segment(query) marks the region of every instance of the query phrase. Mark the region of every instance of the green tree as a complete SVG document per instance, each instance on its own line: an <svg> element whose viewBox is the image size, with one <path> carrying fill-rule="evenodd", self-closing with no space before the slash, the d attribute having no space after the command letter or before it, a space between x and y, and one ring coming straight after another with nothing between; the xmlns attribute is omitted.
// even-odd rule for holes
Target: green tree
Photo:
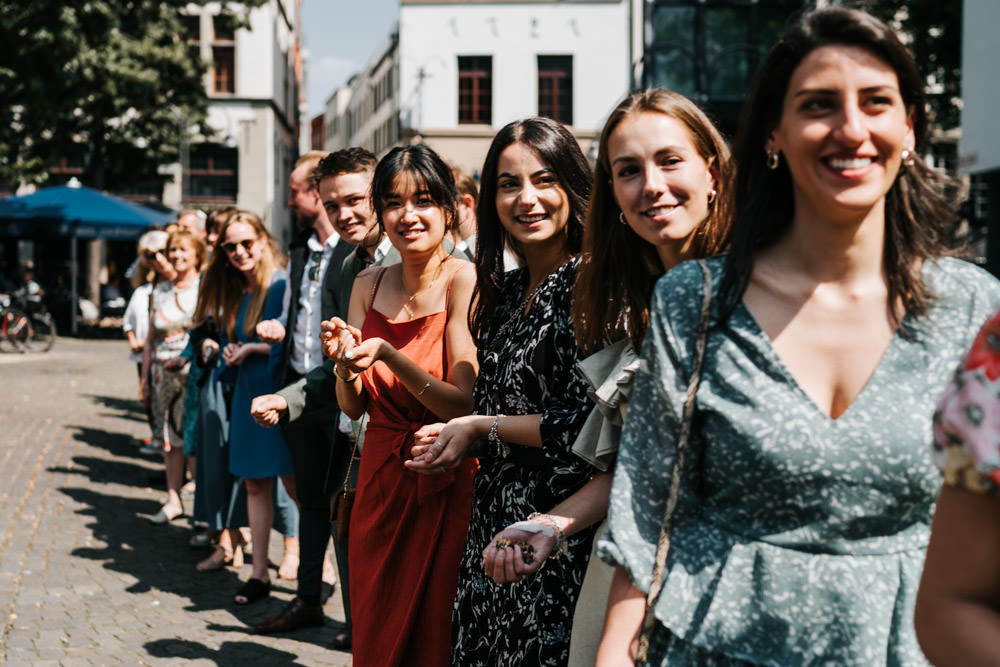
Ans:
<svg viewBox="0 0 1000 667"><path fill-rule="evenodd" d="M79 156L83 158L85 184L102 189L125 189L164 178L157 174L157 166L177 161L181 132L193 125L210 135L203 123L208 104L203 78L207 65L189 51L180 16L189 0L34 0L30 2L0 2L0 114L0 182L45 182L48 164L57 157ZM234 5L238 20L246 20L245 11L267 0L251 0Z"/></svg>

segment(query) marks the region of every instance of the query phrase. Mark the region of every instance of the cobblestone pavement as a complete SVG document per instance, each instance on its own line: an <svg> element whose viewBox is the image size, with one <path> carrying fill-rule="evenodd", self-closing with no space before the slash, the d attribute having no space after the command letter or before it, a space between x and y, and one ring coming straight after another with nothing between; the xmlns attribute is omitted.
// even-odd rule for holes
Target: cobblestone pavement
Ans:
<svg viewBox="0 0 1000 667"><path fill-rule="evenodd" d="M272 597L245 608L231 604L232 593L249 577L250 567L198 574L193 565L208 552L192 550L186 542L191 533L185 520L163 527L150 525L145 518L156 512L163 499L162 481L154 481L163 464L137 453L137 439L149 434L138 402L135 366L127 362L125 342L59 339L51 353L36 355L0 354L0 622L0 664L14 665L351 665L351 655L327 649L343 616L339 592L326 604L328 620L323 628L304 629L290 635L262 637L250 634L248 626L278 612L294 595L295 582L277 580L274 564L280 561L281 536L271 534Z"/></svg>

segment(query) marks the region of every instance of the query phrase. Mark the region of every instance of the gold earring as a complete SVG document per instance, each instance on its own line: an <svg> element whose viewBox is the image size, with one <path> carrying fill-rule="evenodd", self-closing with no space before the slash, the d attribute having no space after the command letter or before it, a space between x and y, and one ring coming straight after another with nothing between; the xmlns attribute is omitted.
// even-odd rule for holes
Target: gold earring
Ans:
<svg viewBox="0 0 1000 667"><path fill-rule="evenodd" d="M717 196L717 192L713 187L708 194L707 202L710 206L715 200Z"/></svg>
<svg viewBox="0 0 1000 667"><path fill-rule="evenodd" d="M769 170L776 170L779 165L779 154L768 149L766 157L766 165Z"/></svg>
<svg viewBox="0 0 1000 667"><path fill-rule="evenodd" d="M915 157L912 151L908 148L904 148L901 153L901 158L903 166L909 167L913 166L915 162Z"/></svg>

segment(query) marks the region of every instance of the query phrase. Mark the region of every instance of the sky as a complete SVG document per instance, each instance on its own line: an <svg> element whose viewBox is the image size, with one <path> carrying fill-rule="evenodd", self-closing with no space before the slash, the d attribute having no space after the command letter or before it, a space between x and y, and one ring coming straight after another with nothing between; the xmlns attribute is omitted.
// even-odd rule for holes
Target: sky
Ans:
<svg viewBox="0 0 1000 667"><path fill-rule="evenodd" d="M391 32L399 17L399 0L302 0L302 41L308 56L306 63L306 95L309 119L321 113L328 97L353 74L361 69Z"/></svg>

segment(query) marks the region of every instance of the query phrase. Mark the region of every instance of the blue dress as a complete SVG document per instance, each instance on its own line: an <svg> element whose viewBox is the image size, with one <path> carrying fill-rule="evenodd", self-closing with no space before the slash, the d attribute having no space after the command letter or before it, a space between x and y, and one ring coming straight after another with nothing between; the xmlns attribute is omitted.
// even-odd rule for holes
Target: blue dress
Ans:
<svg viewBox="0 0 1000 667"><path fill-rule="evenodd" d="M268 355L251 354L237 367L230 427L230 471L236 476L253 479L294 474L290 456L279 429L260 427L250 415L250 406L254 397L275 392L282 387L280 374L282 366L282 344L273 344ZM279 319L283 309L283 299L287 284L286 272L274 271L268 291L261 320ZM241 301L235 324L236 339L242 343L260 343L258 335L247 336L244 330L243 322L253 294L245 293ZM223 330L221 344L223 348L229 343Z"/></svg>

